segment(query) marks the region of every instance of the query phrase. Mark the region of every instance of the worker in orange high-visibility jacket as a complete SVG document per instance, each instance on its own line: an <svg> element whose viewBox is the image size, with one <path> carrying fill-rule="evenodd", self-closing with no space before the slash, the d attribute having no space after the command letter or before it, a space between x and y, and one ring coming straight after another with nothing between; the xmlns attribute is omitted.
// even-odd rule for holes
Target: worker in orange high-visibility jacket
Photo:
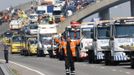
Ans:
<svg viewBox="0 0 134 75"><path fill-rule="evenodd" d="M61 44L62 46L64 51L65 57L65 65L66 75L71 75L69 74L74 75L75 75L75 72L74 59L72 58L76 57L76 47L80 42L80 40L76 41L71 41L70 37L67 37L66 41L63 37L62 40ZM71 74L70 72L71 70Z"/></svg>
<svg viewBox="0 0 134 75"><path fill-rule="evenodd" d="M56 38L54 39L56 43L60 44L58 46L58 50L56 51L57 55L57 56L59 59L60 60L64 60L64 52L62 42L63 44L63 37L62 35L60 39Z"/></svg>

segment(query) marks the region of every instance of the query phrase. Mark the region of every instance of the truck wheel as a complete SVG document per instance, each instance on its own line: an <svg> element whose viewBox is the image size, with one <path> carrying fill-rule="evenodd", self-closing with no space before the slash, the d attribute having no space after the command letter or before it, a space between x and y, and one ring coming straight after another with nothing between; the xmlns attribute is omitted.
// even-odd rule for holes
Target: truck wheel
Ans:
<svg viewBox="0 0 134 75"><path fill-rule="evenodd" d="M90 63L94 63L94 51L93 50L89 50L88 53L88 62Z"/></svg>
<svg viewBox="0 0 134 75"><path fill-rule="evenodd" d="M105 59L105 65L111 65L111 55L110 51L106 51L105 53L104 51L105 56L104 61Z"/></svg>
<svg viewBox="0 0 134 75"><path fill-rule="evenodd" d="M49 57L52 58L54 57L53 54L52 50L47 51L49 52Z"/></svg>
<svg viewBox="0 0 134 75"><path fill-rule="evenodd" d="M38 50L37 53L37 57L42 57L45 56L43 57L47 56L45 55L43 50Z"/></svg>
<svg viewBox="0 0 134 75"><path fill-rule="evenodd" d="M20 53L20 55L24 55L23 50L21 50Z"/></svg>
<svg viewBox="0 0 134 75"><path fill-rule="evenodd" d="M134 56L132 56L131 59L131 68L133 68L134 70Z"/></svg>

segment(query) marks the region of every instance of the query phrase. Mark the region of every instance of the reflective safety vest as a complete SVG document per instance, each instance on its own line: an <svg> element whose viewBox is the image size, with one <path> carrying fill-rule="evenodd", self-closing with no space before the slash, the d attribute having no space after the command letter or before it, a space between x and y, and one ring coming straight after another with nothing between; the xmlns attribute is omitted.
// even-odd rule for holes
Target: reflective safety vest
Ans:
<svg viewBox="0 0 134 75"><path fill-rule="evenodd" d="M76 50L77 52L76 47L80 42L79 40L77 41L72 41L70 42L70 46L73 58L74 57L76 56ZM63 41L61 42L63 43L61 43L64 50L65 56L67 56L67 42Z"/></svg>

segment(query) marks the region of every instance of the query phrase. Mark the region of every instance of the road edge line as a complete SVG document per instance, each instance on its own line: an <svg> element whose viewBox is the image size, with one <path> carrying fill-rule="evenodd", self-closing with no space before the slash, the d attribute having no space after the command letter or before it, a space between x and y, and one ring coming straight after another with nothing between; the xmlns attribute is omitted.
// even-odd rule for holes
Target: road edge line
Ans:
<svg viewBox="0 0 134 75"><path fill-rule="evenodd" d="M35 69L30 68L24 65L18 63L16 62L10 61L8 62L21 67L29 70L37 73L40 75L47 75ZM5 61L2 59L0 59L0 61Z"/></svg>

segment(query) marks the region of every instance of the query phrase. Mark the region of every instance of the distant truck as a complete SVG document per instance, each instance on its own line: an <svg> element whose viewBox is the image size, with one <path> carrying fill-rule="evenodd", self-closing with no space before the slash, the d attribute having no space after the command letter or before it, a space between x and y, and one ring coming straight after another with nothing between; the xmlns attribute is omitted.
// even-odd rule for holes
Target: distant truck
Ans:
<svg viewBox="0 0 134 75"><path fill-rule="evenodd" d="M51 54L53 53L53 48L55 46L52 46L53 41L52 43L53 39L52 36L57 35L57 28L55 24L51 25L52 24L39 24L38 27L39 27L38 30L38 37L37 35L38 39L38 48L39 48L37 52L37 55L40 56Z"/></svg>
<svg viewBox="0 0 134 75"><path fill-rule="evenodd" d="M37 14L42 16L45 15L52 15L53 11L53 5L39 5L41 6L37 6L36 12Z"/></svg>

